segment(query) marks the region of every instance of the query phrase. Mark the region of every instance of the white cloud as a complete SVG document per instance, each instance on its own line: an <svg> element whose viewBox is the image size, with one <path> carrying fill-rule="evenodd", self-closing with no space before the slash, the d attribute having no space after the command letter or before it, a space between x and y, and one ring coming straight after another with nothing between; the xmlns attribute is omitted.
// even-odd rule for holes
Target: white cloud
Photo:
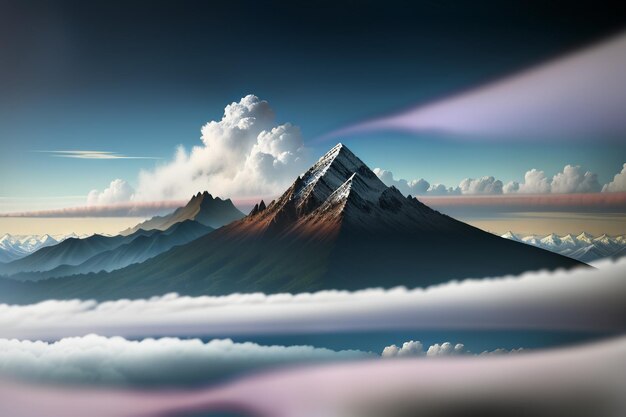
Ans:
<svg viewBox="0 0 626 417"><path fill-rule="evenodd" d="M519 191L520 185L517 181L511 181L509 182L503 186L503 193L508 194L510 194L515 193Z"/></svg>
<svg viewBox="0 0 626 417"><path fill-rule="evenodd" d="M205 383L225 378L243 370L249 371L255 369L289 363L359 358L372 355L361 351L337 351L309 346L265 346L252 343L236 343L229 339L216 339L205 343L198 339L161 338L133 341L118 337L108 338L91 334L83 337L66 338L52 343L37 341L0 339L0 372L3 376L38 381L73 383L96 383L122 385L173 385Z"/></svg>
<svg viewBox="0 0 626 417"><path fill-rule="evenodd" d="M512 410L517 415L586 417L590 416L613 417L625 415L624 388L626 381L623 365L626 352L626 337L620 336L584 345L537 351L523 355L507 355L496 359L488 357L462 357L427 360L420 359L360 361L309 366L253 374L222 384L184 390L78 389L74 387L48 386L0 380L0 399L0 415L28 417L108 417L201 415L266 415L276 417L300 417L323 416L345 417L400 416L431 416L503 415Z"/></svg>
<svg viewBox="0 0 626 417"><path fill-rule="evenodd" d="M420 341L415 341L411 340L403 343L401 347L394 345L396 344L385 347L381 355L384 358L407 357L430 357L445 356L472 355L473 353L466 349L464 343L453 344L449 342L445 342L441 344L430 345L426 351L423 345ZM501 348L490 351L484 351L480 353L481 356L492 355L511 354L523 352L523 348L509 350Z"/></svg>
<svg viewBox="0 0 626 417"><path fill-rule="evenodd" d="M562 172L557 173L552 179L548 178L543 170L532 169L526 172L522 183L511 181L506 184L492 176L485 176L476 179L466 178L460 182L459 187L447 187L442 184L435 184L431 185L424 179L409 181L402 179L394 179L392 172L378 168L373 170L386 185L393 185L406 195L410 194L415 195L492 195L521 193L526 194L569 193L587 193L603 191L626 191L626 163L622 172L616 175L613 182L602 187L598 181L597 175L589 171L585 171L579 166L566 165Z"/></svg>
<svg viewBox="0 0 626 417"><path fill-rule="evenodd" d="M554 193L578 193L599 192L602 188L598 181L596 174L588 171L584 172L580 166L565 165L563 172L558 173L553 177L551 185L551 191Z"/></svg>
<svg viewBox="0 0 626 417"><path fill-rule="evenodd" d="M519 193L538 194L545 193L549 193L551 189L550 182L543 171L539 170L533 168L525 173L524 179L523 183L519 184L518 191Z"/></svg>
<svg viewBox="0 0 626 417"><path fill-rule="evenodd" d="M429 187L427 194L432 195L460 195L461 191L459 187L446 187L445 185L441 184L434 184Z"/></svg>
<svg viewBox="0 0 626 417"><path fill-rule="evenodd" d="M403 179L395 180L391 171L384 170L376 167L373 171L387 186L394 186L401 192L406 195L421 195L426 194L430 186L429 182L420 178L420 179L408 181Z"/></svg>
<svg viewBox="0 0 626 417"><path fill-rule="evenodd" d="M486 194L490 195L495 194L502 194L502 189L503 185L501 181L496 179L492 176L485 176L477 179L467 178L461 181L459 185L462 194Z"/></svg>
<svg viewBox="0 0 626 417"><path fill-rule="evenodd" d="M0 304L0 338L57 338L95 333L107 336L147 337L156 334L167 334L171 336L280 333L387 329L391 327L477 329L506 328L569 329L603 331L626 331L626 309L623 300L626 295L626 282L623 278L626 259L614 263L610 261L603 262L600 269L585 268L566 271L526 273L520 276L460 281L422 289L372 289L353 292L343 291L322 291L315 293L265 295L260 293L191 297L173 294L147 299L100 302L75 300L52 300L25 306Z"/></svg>
<svg viewBox="0 0 626 417"><path fill-rule="evenodd" d="M208 190L213 194L225 197L251 197L281 193L308 165L308 152L304 145L299 128L289 123L277 125L273 111L267 102L249 94L238 102L234 102L225 107L223 118L218 121L211 121L201 128L201 145L193 147L189 152L180 146L172 161L140 173L136 196L139 201L186 198L199 191Z"/></svg>
<svg viewBox="0 0 626 417"><path fill-rule="evenodd" d="M122 179L115 179L110 184L110 185L101 192L95 189L90 191L87 197L87 205L107 205L127 202L133 199L135 191L132 186Z"/></svg>
<svg viewBox="0 0 626 417"><path fill-rule="evenodd" d="M604 192L626 192L626 163L624 163L622 171L614 176L613 180L604 186L602 190Z"/></svg>

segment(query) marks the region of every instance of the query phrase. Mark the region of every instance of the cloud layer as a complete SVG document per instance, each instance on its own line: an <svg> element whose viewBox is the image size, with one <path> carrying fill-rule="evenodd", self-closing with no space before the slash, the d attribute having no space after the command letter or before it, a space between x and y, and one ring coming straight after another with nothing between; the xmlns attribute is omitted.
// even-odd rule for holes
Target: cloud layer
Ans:
<svg viewBox="0 0 626 417"><path fill-rule="evenodd" d="M250 371L283 364L361 358L374 355L359 351L337 351L309 346L264 346L253 343L234 343L231 339L214 340L204 343L198 339L161 338L133 341L118 337L108 338L91 334L84 337L66 338L54 343L0 339L0 372L2 376L38 382L54 382L90 384L155 386L173 386L208 383L229 377L243 371Z"/></svg>
<svg viewBox="0 0 626 417"><path fill-rule="evenodd" d="M233 335L299 333L331 331L394 329L565 329L595 331L626 331L626 282L623 278L626 258L616 262L604 261L601 269L584 268L567 271L526 273L520 276L455 282L423 289L373 289L353 292L343 291L323 291L315 293L265 295L260 293L219 296L186 297L174 294L146 299L101 302L74 300L63 301L53 300L26 306L0 304L0 338L48 339L97 333L106 336L148 337L155 334L167 334L172 336L207 335L214 337L228 337Z"/></svg>
<svg viewBox="0 0 626 417"><path fill-rule="evenodd" d="M427 360L416 359L359 361L348 363L335 363L268 372L245 377L225 384L201 389L156 391L120 390L31 385L0 381L0 415L28 417L82 417L183 416L222 413L226 415L292 417L328 416L341 417L400 417L409 415L463 417L470 415L504 415L546 417L565 415L572 417L622 417L626 410L626 401L623 394L626 378L622 365L626 356L626 338L621 337L599 343L519 355L508 355L497 357L462 357Z"/></svg>

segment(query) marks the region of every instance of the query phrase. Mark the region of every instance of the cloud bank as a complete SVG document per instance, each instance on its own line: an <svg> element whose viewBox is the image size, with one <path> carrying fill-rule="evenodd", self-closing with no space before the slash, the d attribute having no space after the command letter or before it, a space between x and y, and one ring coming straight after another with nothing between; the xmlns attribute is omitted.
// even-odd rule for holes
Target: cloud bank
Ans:
<svg viewBox="0 0 626 417"><path fill-rule="evenodd" d="M525 354L494 357L444 357L437 360L410 358L403 360L377 360L326 364L314 367L307 366L252 375L221 385L201 389L152 392L148 391L50 387L0 381L0 415L28 417L80 417L183 416L222 413L226 415L289 417L329 416L340 417L373 417L434 416L464 417L471 415L495 415L549 417L562 414L571 417L620 417L626 410L626 401L623 394L626 378L622 365L626 356L626 338L620 337L600 343Z"/></svg>
<svg viewBox="0 0 626 417"><path fill-rule="evenodd" d="M623 172L616 175L612 182L603 186L598 181L597 174L584 170L579 166L566 165L562 171L554 175L551 179L546 176L545 172L534 168L526 172L522 183L512 181L505 184L501 181L492 176L484 176L480 178L465 178L455 187L447 187L441 184L430 185L428 181L421 178L417 180L395 179L391 171L375 168L373 172L388 186L394 186L406 195L490 195L513 194L566 194L626 191L626 163Z"/></svg>
<svg viewBox="0 0 626 417"><path fill-rule="evenodd" d="M594 140L621 137L626 131L626 121L621 110L626 107L626 85L623 81L623 75L626 69L626 34L623 33L607 41L570 55L460 94L389 116L362 122L325 135L325 139L351 134L385 130L407 131L415 133L442 132L456 135L467 140L543 140L547 137L563 140Z"/></svg>
<svg viewBox="0 0 626 417"><path fill-rule="evenodd" d="M213 340L205 343L198 339L161 338L132 341L119 337L108 338L91 334L84 337L66 338L53 343L0 339L0 374L6 378L14 378L36 382L58 382L74 384L96 384L122 386L174 386L210 383L230 377L244 371L248 372L264 368L294 363L364 358L375 355L364 352L351 350L337 351L309 346L264 346L253 343L234 343L231 339Z"/></svg>
<svg viewBox="0 0 626 417"><path fill-rule="evenodd" d="M384 358L415 357L434 357L449 356L468 355L472 353L465 348L464 344L459 343L455 344L448 342L432 345L425 351L423 344L419 341L412 341L405 342L400 346L392 345L385 347L381 355ZM494 355L519 353L523 351L522 348L510 350L499 348L492 351L484 351L479 355Z"/></svg>
<svg viewBox="0 0 626 417"><path fill-rule="evenodd" d="M296 333L314 333L328 331L410 329L565 329L589 331L626 331L626 282L623 278L626 258L616 262L604 261L601 269L582 268L570 271L536 272L491 279L470 280L411 290L399 288L389 290L373 289L353 292L343 291L323 291L315 293L265 295L261 293L190 297L173 294L148 299L99 302L85 300L52 300L25 306L0 304L0 338L51 339L95 333L106 336L148 337L155 334L167 334L172 336L207 335L214 337L228 337L234 335Z"/></svg>

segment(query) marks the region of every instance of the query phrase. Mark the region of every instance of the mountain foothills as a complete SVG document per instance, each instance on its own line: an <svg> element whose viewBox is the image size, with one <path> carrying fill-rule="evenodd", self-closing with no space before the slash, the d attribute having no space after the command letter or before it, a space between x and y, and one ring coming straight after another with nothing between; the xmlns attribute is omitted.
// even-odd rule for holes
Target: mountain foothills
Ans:
<svg viewBox="0 0 626 417"><path fill-rule="evenodd" d="M605 234L597 237L584 232L576 236L570 234L562 236L557 235L553 233L545 236L534 235L520 236L509 231L501 236L504 238L538 247L576 259L582 262L592 262L604 258L610 257L617 258L626 255L626 235L612 237Z"/></svg>
<svg viewBox="0 0 626 417"><path fill-rule="evenodd" d="M214 230L209 224L220 225L220 219L242 218L243 214L236 209L230 200L222 200L205 193L194 196L187 205L178 209L170 215L149 220L143 223L134 232L124 235L110 236L94 235L85 239L69 238L56 245L43 248L23 258L0 266L0 272L17 280L34 280L103 271L111 271L144 261L179 245L187 243ZM165 230L159 229L171 223ZM149 230L142 227L155 226ZM227 207L231 207L229 213Z"/></svg>
<svg viewBox="0 0 626 417"><path fill-rule="evenodd" d="M266 206L263 201L248 215L186 244L177 246L146 261L113 271L28 282L5 279L0 284L0 299L20 303L50 298L84 298L105 299L146 297L173 292L190 295L231 293L235 292L296 293L330 289L354 290L373 287L426 286L457 279L515 274L530 270L564 268L585 265L567 257L487 233L434 211L414 198L403 196L395 187L388 187L357 157L346 147L339 143L288 188L281 197Z"/></svg>

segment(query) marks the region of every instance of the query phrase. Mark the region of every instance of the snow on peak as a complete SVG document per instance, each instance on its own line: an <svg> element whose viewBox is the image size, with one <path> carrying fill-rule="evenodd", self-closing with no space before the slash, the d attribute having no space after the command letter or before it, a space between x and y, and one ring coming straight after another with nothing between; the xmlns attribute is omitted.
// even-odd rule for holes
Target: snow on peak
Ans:
<svg viewBox="0 0 626 417"><path fill-rule="evenodd" d="M520 240L518 236L511 231L508 231L500 236L503 238L504 238L512 240L516 240L516 241Z"/></svg>
<svg viewBox="0 0 626 417"><path fill-rule="evenodd" d="M594 238L593 236L585 232L583 232L577 236L576 237L577 240L580 241L591 244Z"/></svg>
<svg viewBox="0 0 626 417"><path fill-rule="evenodd" d="M323 156L305 173L299 179L299 183L292 197L296 200L296 205L302 210L309 212L321 206L326 199L357 172L362 180L367 183L367 187L371 188L379 194L387 188L367 166L343 144L339 143Z"/></svg>

